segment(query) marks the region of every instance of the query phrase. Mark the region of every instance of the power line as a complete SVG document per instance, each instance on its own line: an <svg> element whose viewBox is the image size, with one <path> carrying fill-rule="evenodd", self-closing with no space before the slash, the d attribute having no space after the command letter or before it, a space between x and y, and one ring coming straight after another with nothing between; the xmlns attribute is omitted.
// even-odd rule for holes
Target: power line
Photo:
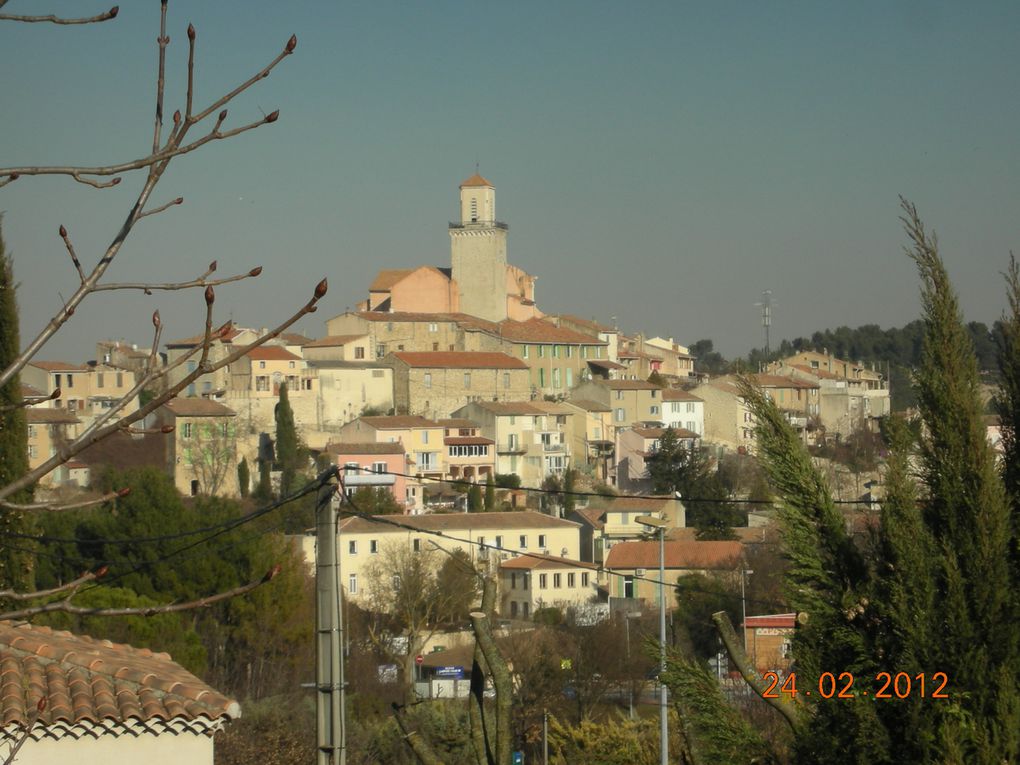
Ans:
<svg viewBox="0 0 1020 765"><path fill-rule="evenodd" d="M717 498L672 497L668 495L629 494L625 495L605 494L592 491L570 491L521 486L512 490L559 496L599 497L609 501L617 499L637 499L662 500L678 499L682 502L746 505L765 505L774 507L781 503L774 500L766 500ZM464 479L447 479L417 474L412 474L394 471L384 471L358 466L337 466L341 470L350 470L379 475L389 475L436 483L444 483L471 487L482 484ZM877 500L850 500L830 499L832 503L838 505L865 505L882 504Z"/></svg>
<svg viewBox="0 0 1020 765"><path fill-rule="evenodd" d="M401 516L381 515L373 515L360 510L351 497L344 497L339 513L372 522L391 526L401 529L465 544L469 549L480 543L469 539L455 536L441 531L425 529L397 520ZM678 584L643 575L623 574L603 566L556 557L556 560L568 567L597 572L612 576L623 578L629 577L636 581L641 581L673 588ZM480 546L484 549L510 553L518 557L527 557L545 561L553 557L527 551L517 550L486 542ZM784 607L774 602L755 599L747 601L766 605L771 608ZM691 588L690 592L698 592L702 594L718 594L710 590ZM344 504L350 505L351 510L344 510Z"/></svg>

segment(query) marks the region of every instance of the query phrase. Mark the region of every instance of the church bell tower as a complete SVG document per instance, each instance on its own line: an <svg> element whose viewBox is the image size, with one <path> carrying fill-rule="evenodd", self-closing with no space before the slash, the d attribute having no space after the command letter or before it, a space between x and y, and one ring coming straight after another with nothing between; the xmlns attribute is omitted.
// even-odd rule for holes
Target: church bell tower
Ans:
<svg viewBox="0 0 1020 765"><path fill-rule="evenodd" d="M495 219L495 190L493 184L477 173L460 184L460 223L450 223L452 277L458 285L460 312L497 322L507 318L507 245L508 225Z"/></svg>

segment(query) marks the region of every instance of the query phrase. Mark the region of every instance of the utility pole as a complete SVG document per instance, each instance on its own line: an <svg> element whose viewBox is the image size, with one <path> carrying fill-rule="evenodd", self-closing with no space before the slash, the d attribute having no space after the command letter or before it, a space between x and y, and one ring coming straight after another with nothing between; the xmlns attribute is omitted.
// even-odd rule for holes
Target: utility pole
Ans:
<svg viewBox="0 0 1020 765"><path fill-rule="evenodd" d="M343 624L340 600L340 574L338 552L338 512L340 496L335 485L329 484L320 490L316 508L316 624L317 765L346 765L345 685L343 651Z"/></svg>
<svg viewBox="0 0 1020 765"><path fill-rule="evenodd" d="M762 322L764 337L764 356L765 364L768 364L770 353L770 329L772 318L772 310L773 306L771 289L762 291L762 302L755 304L761 307L762 311Z"/></svg>
<svg viewBox="0 0 1020 765"><path fill-rule="evenodd" d="M636 522L657 532L659 539L659 586L660 650L659 684L660 688L660 765L668 765L668 707L667 690L664 680L666 669L666 623L665 600L665 561L664 550L665 532L670 523L653 516L637 516Z"/></svg>

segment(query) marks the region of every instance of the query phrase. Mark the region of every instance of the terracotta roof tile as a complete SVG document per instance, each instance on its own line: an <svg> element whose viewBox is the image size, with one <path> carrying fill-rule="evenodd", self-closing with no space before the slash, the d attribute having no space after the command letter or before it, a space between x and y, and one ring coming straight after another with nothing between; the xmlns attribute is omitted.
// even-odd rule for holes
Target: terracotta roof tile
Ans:
<svg viewBox="0 0 1020 765"><path fill-rule="evenodd" d="M522 415L527 416L541 415L546 413L529 402L492 402L484 401L482 402L475 402L478 406L497 415L512 416Z"/></svg>
<svg viewBox="0 0 1020 765"><path fill-rule="evenodd" d="M469 178L465 180L460 184L460 188L485 187L495 188L493 184L476 172Z"/></svg>
<svg viewBox="0 0 1020 765"><path fill-rule="evenodd" d="M173 398L162 405L176 416L183 417L218 416L236 416L236 412L223 404L203 398L189 397L185 398Z"/></svg>
<svg viewBox="0 0 1020 765"><path fill-rule="evenodd" d="M559 327L543 319L534 318L526 321L505 320L498 324L498 335L504 339L516 342L552 343L561 344L606 346L609 344L597 338L565 327Z"/></svg>
<svg viewBox="0 0 1020 765"><path fill-rule="evenodd" d="M396 415L392 416L363 416L359 418L361 422L377 430L421 428L437 428L442 427L439 423L432 421L420 416L406 415Z"/></svg>
<svg viewBox="0 0 1020 765"><path fill-rule="evenodd" d="M172 661L168 655L23 623L0 621L0 647L3 657L0 667L0 702L4 724L25 724L40 699L46 699L46 706L38 718L37 725L48 726L58 722L74 725L86 725L106 720L117 722L183 719L190 722L200 717L209 722L237 717L240 709L235 701L219 693Z"/></svg>
<svg viewBox="0 0 1020 765"><path fill-rule="evenodd" d="M664 401L680 401L701 402L703 400L686 390L678 388L670 388L663 391L662 396Z"/></svg>
<svg viewBox="0 0 1020 765"><path fill-rule="evenodd" d="M818 384L783 376L764 374L756 374L751 377L758 386L766 388L793 388L808 389L819 388Z"/></svg>
<svg viewBox="0 0 1020 765"><path fill-rule="evenodd" d="M305 343L303 347L308 348L331 347L340 347L359 339L367 337L365 334L354 334L352 335L333 335L325 337Z"/></svg>
<svg viewBox="0 0 1020 765"><path fill-rule="evenodd" d="M425 531L455 531L498 529L565 528L577 528L579 524L532 511L510 511L504 512L431 514L410 516L403 516L399 519L401 524ZM378 531L385 528L378 523L359 517L349 517L340 522L342 531L348 533Z"/></svg>
<svg viewBox="0 0 1020 765"><path fill-rule="evenodd" d="M76 415L63 408L45 408L34 406L25 408L26 420L29 424L61 424L59 423L71 424L81 422Z"/></svg>
<svg viewBox="0 0 1020 765"><path fill-rule="evenodd" d="M744 623L747 628L787 628L791 629L795 628L796 613L747 616Z"/></svg>
<svg viewBox="0 0 1020 765"><path fill-rule="evenodd" d="M608 412L613 411L611 407L602 403L587 399L569 399L563 403L575 406L590 412Z"/></svg>
<svg viewBox="0 0 1020 765"><path fill-rule="evenodd" d="M32 360L29 365L48 371L59 372L64 371L81 372L88 371L88 367L84 365L70 363L59 361L46 361Z"/></svg>
<svg viewBox="0 0 1020 765"><path fill-rule="evenodd" d="M416 368L475 369L489 368L496 369L528 369L527 365L521 360L504 353L492 352L461 352L428 351L424 352L396 352L392 354L397 360Z"/></svg>
<svg viewBox="0 0 1020 765"><path fill-rule="evenodd" d="M741 543L736 541L665 541L665 569L732 569L737 565L743 550ZM659 564L659 541L631 541L617 543L610 548L605 563L607 569L657 568Z"/></svg>
<svg viewBox="0 0 1020 765"><path fill-rule="evenodd" d="M479 436L453 436L444 438L444 445L490 445L496 443L491 439Z"/></svg>
<svg viewBox="0 0 1020 765"><path fill-rule="evenodd" d="M661 390L662 386L657 385L644 380L605 380L598 383L612 390Z"/></svg>
<svg viewBox="0 0 1020 765"><path fill-rule="evenodd" d="M264 345L253 349L246 354L251 360L300 360L301 357L287 350L281 346L269 345Z"/></svg>

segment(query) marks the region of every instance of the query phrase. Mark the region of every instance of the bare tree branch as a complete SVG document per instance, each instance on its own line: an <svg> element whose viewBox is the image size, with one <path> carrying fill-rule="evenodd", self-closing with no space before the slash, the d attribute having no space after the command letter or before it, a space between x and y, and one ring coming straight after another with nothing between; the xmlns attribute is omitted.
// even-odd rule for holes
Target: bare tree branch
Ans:
<svg viewBox="0 0 1020 765"><path fill-rule="evenodd" d="M156 154L159 150L162 125L165 84L165 69L166 49L169 44L169 38L166 33L167 0L161 0L160 32L157 39L158 51L158 69L156 95L156 103L154 133L152 145L152 154Z"/></svg>
<svg viewBox="0 0 1020 765"><path fill-rule="evenodd" d="M25 593L18 592L12 589L0 591L0 598L18 601L24 601L48 597L70 591L75 592L83 585L100 578L107 573L107 569L104 567L95 572L85 572L77 578L71 581L53 588Z"/></svg>
<svg viewBox="0 0 1020 765"><path fill-rule="evenodd" d="M164 211L173 206L181 205L184 201L183 197L177 197L177 198L158 207L147 210L139 214L139 219L154 215Z"/></svg>
<svg viewBox="0 0 1020 765"><path fill-rule="evenodd" d="M59 233L64 243L72 262L76 269L82 283L86 281L86 276L78 259L73 245L69 237L68 231L64 225L60 225Z"/></svg>
<svg viewBox="0 0 1020 765"><path fill-rule="evenodd" d="M107 503L117 498L126 496L131 489L125 488L120 490L107 493L97 498L66 503L56 502L50 502L19 504L0 500L0 508L19 511L62 511L82 509Z"/></svg>
<svg viewBox="0 0 1020 765"><path fill-rule="evenodd" d="M116 18L119 12L119 6L114 6L107 11L91 17L73 18L61 18L52 14L31 16L8 14L0 14L0 21L12 21L28 23L35 23L46 22L58 25L80 25L104 22ZM7 4L5 0L0 6Z"/></svg>
<svg viewBox="0 0 1020 765"><path fill-rule="evenodd" d="M142 290L148 294L154 291L172 291L196 288L212 287L257 277L261 274L262 268L257 266L246 273L214 280L209 280L203 277L184 282L170 283L150 283L146 282L130 283L113 283L97 286L94 291L97 292L119 290Z"/></svg>
<svg viewBox="0 0 1020 765"><path fill-rule="evenodd" d="M0 619L22 619L45 613L60 612L85 616L129 616L133 615L150 616L158 614L173 613L207 607L219 602L243 595L272 580L280 572L280 566L276 565L260 579L235 588L202 598L185 602L143 607L109 608L93 608L74 605L71 601L73 595L61 600L12 611L0 613Z"/></svg>

